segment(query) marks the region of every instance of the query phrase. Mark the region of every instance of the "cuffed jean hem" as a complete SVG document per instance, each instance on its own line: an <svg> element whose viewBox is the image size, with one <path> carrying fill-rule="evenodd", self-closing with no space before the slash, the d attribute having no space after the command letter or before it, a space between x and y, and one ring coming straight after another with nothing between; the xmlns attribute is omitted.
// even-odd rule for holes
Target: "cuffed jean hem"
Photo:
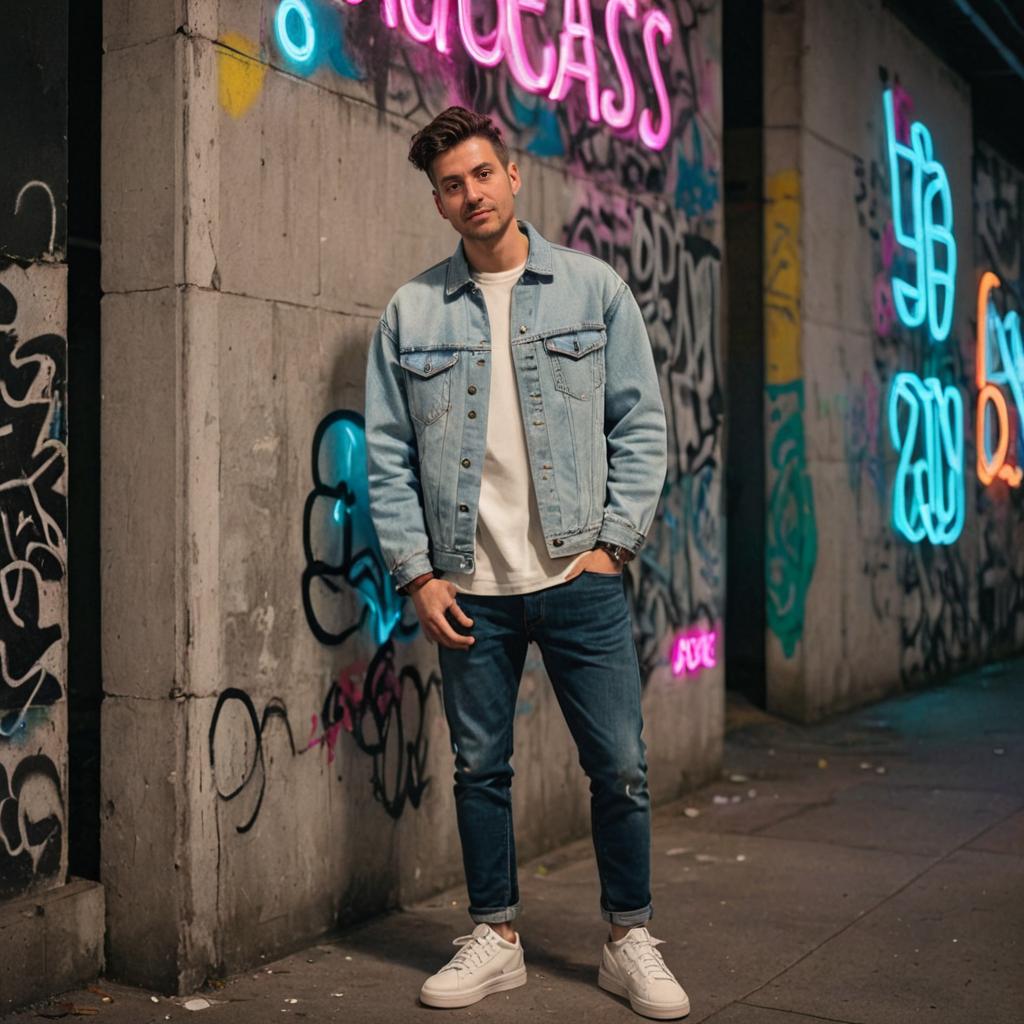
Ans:
<svg viewBox="0 0 1024 1024"><path fill-rule="evenodd" d="M602 908L601 915L604 920L623 927L633 927L645 924L653 915L653 906L649 904L641 909L630 911L609 911Z"/></svg>
<svg viewBox="0 0 1024 1024"><path fill-rule="evenodd" d="M470 908L469 913L472 920L476 923L500 923L512 921L519 916L520 910L520 904L515 905L504 909L478 910Z"/></svg>

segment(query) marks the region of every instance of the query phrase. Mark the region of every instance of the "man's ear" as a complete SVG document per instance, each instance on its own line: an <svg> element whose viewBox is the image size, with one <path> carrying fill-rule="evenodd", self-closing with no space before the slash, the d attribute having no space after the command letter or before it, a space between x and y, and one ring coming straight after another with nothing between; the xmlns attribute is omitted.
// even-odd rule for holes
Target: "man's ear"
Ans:
<svg viewBox="0 0 1024 1024"><path fill-rule="evenodd" d="M511 184L513 195L517 195L522 185L522 181L520 176L518 167L515 162L510 162L507 167L507 171Z"/></svg>
<svg viewBox="0 0 1024 1024"><path fill-rule="evenodd" d="M443 219L448 220L447 215L440 200L439 194L433 189L432 194L436 208Z"/></svg>

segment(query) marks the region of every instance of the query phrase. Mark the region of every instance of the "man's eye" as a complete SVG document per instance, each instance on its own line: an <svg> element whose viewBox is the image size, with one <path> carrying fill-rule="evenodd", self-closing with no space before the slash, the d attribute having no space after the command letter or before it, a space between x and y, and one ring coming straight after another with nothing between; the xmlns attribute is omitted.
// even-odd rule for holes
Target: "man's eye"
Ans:
<svg viewBox="0 0 1024 1024"><path fill-rule="evenodd" d="M479 177L484 178L486 178L490 176L491 172L488 170L483 170L485 171L481 171Z"/></svg>

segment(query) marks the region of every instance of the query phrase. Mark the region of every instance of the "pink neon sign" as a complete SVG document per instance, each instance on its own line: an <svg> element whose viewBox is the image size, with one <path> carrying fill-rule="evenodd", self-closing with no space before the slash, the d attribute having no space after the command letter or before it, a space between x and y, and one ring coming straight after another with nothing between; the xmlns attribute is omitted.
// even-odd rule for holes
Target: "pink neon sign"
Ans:
<svg viewBox="0 0 1024 1024"><path fill-rule="evenodd" d="M673 674L678 676L695 674L707 668L714 668L716 664L716 649L717 633L713 630L706 630L695 627L677 635L674 641L670 661Z"/></svg>
<svg viewBox="0 0 1024 1024"><path fill-rule="evenodd" d="M644 146L657 151L666 147L672 131L671 104L661 65L661 51L667 51L673 41L672 23L663 11L653 8L641 13L637 0L608 0L604 10L604 32L618 81L617 86L602 89L590 0L562 0L561 28L556 44L545 40L531 55L527 40L527 18L534 19L529 35L533 36L550 0L495 0L494 29L479 36L473 21L473 0L431 0L428 20L417 9L416 0L381 0L381 18L389 28L403 30L411 39L447 55L451 48L447 34L451 7L455 5L459 34L463 49L475 63L493 68L504 60L515 82L524 90L562 103L574 86L584 90L589 119L621 131L636 123L638 135ZM623 20L640 21L647 72L657 100L657 111L643 108L636 120L637 80L622 42ZM364 0L333 0L338 4L360 5Z"/></svg>

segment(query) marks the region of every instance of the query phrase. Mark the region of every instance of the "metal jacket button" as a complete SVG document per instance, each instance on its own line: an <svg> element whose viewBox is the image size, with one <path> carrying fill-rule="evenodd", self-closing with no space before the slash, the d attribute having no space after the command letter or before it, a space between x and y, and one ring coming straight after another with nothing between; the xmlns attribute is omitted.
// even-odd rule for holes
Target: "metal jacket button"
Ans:
<svg viewBox="0 0 1024 1024"><path fill-rule="evenodd" d="M477 387L471 384L467 390L470 395L473 395L477 393Z"/></svg>
<svg viewBox="0 0 1024 1024"><path fill-rule="evenodd" d="M461 465L465 468L469 468L471 464L470 460L467 458L463 458L461 461Z"/></svg>

